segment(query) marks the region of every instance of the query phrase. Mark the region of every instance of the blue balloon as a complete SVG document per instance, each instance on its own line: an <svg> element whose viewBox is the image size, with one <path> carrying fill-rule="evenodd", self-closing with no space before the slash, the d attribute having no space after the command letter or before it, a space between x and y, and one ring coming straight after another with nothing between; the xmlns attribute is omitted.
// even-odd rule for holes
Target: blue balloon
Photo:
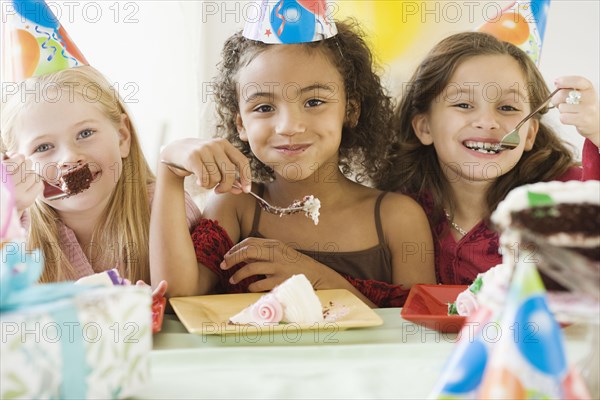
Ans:
<svg viewBox="0 0 600 400"><path fill-rule="evenodd" d="M540 33L540 37L543 41L546 26L547 18L548 11L550 6L550 0L531 0L531 8L534 19L537 25L538 29Z"/></svg>
<svg viewBox="0 0 600 400"><path fill-rule="evenodd" d="M14 0L13 3L16 12L22 16L38 25L49 28L58 29L60 25L59 21L47 5L43 0Z"/></svg>
<svg viewBox="0 0 600 400"><path fill-rule="evenodd" d="M315 33L316 18L314 14L300 5L296 0L280 0L271 12L271 25L275 31L274 33L278 36L282 43L289 44L310 42L313 40ZM281 33L278 32L281 28Z"/></svg>
<svg viewBox="0 0 600 400"><path fill-rule="evenodd" d="M481 341L481 337L477 337L472 343L467 344L465 351L461 356L459 363L453 366L454 371L453 375L459 378L458 380L446 382L443 391L444 393L459 394L468 393L476 389L481 382L487 361L488 357L488 352L485 344Z"/></svg>
<svg viewBox="0 0 600 400"><path fill-rule="evenodd" d="M551 314L544 297L540 296L535 296L525 301L517 311L515 319L515 335L514 339L517 347L523 356L536 368L544 373L552 375L560 374L566 370L566 362L560 328Z"/></svg>

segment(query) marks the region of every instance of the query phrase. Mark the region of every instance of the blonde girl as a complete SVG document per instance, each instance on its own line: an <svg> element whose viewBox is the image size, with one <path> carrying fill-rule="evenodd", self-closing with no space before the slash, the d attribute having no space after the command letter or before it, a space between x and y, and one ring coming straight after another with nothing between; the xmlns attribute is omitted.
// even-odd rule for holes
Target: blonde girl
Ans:
<svg viewBox="0 0 600 400"><path fill-rule="evenodd" d="M1 120L3 149L11 156L5 163L12 165L17 191L17 207L28 230L28 248L42 248L45 266L41 280L45 282L72 280L117 266L123 276L134 282L141 280L149 282L149 238L150 202L153 192L154 176L142 153L136 130L122 100L104 76L92 67L84 66L29 79L17 85L19 89L3 100ZM43 187L40 177L53 183L67 167L77 163L88 163L93 176L91 187L81 193L64 199L49 201L40 195ZM200 212L189 198L186 202L187 221L191 224L200 218Z"/></svg>

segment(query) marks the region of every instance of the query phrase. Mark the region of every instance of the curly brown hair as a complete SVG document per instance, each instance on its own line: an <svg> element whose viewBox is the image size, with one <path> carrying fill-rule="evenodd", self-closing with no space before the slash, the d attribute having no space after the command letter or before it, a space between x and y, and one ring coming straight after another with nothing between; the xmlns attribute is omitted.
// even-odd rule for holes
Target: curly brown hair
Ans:
<svg viewBox="0 0 600 400"><path fill-rule="evenodd" d="M356 124L345 123L342 132L342 139L339 151L341 172L347 176L351 176L360 183L366 178L374 182L381 181L393 164L387 159L388 149L392 142L391 119L393 112L392 100L383 87L371 52L364 39L365 35L356 21L352 19L337 23L338 34L331 38L301 45L309 51L319 51L328 57L343 78L348 104L355 102L360 105L360 114ZM248 143L241 140L237 131L236 118L239 112L239 94L237 90L237 79L239 70L249 64L252 60L271 46L283 46L279 44L266 44L245 38L240 30L227 40L222 51L222 61L218 67L219 73L215 80L215 96L220 122L217 127L218 135L224 137L237 147L250 161L254 179L263 182L274 179L273 171L254 156ZM352 110L347 110L346 115L351 115Z"/></svg>
<svg viewBox="0 0 600 400"><path fill-rule="evenodd" d="M454 200L448 196L448 184L443 173L433 146L423 145L416 135L412 125L413 117L428 112L433 101L443 92L457 67L468 58L483 55L508 55L517 61L523 72L532 109L537 108L550 93L540 72L525 52L513 45L499 40L488 34L476 32L466 32L450 36L437 44L419 65L407 86L407 90L394 114L393 128L396 135L396 141L391 148L394 167L389 175L376 183L377 187L387 190L398 190L420 197L424 195L431 196L434 212L430 217L433 224L444 217L443 208L444 200L449 203L450 209L454 210ZM553 130L540 121L537 136L532 150L524 153L513 169L498 178L490 188L486 196L488 216L511 189L525 184L554 179L565 173L567 169L574 165L573 155ZM534 117L539 121L541 116L549 110L545 108Z"/></svg>

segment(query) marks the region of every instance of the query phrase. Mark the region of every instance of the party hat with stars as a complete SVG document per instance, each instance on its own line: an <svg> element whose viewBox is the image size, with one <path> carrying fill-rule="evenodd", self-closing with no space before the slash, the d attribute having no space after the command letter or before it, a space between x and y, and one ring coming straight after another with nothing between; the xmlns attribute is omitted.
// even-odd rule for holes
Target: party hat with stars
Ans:
<svg viewBox="0 0 600 400"><path fill-rule="evenodd" d="M60 22L48 6L43 0L11 0L4 3L2 9L2 82L18 82L30 77L43 75L61 70L88 64L85 58L71 39Z"/></svg>
<svg viewBox="0 0 600 400"><path fill-rule="evenodd" d="M550 0L531 0L527 1L516 1L506 7L496 16L478 28L477 31L483 32L491 34L499 39L513 44L525 51L536 64L539 64L540 57L547 19L548 12L550 5Z"/></svg>
<svg viewBox="0 0 600 400"><path fill-rule="evenodd" d="M332 37L337 34L337 28L328 12L327 0L263 0L252 3L255 7L247 7L246 23L243 33L244 37L270 44L292 44L318 41Z"/></svg>

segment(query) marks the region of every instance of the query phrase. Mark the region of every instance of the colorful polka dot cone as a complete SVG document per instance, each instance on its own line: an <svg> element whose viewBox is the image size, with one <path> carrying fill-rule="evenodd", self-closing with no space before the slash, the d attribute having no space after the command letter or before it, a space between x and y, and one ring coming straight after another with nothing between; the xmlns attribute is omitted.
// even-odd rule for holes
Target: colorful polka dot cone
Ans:
<svg viewBox="0 0 600 400"><path fill-rule="evenodd" d="M517 1L513 2L500 11L495 17L490 19L476 30L482 32L491 34L501 40L512 43L525 51L536 64L539 64L540 57L547 19L548 12L550 5L550 0L532 0L528 1Z"/></svg>
<svg viewBox="0 0 600 400"><path fill-rule="evenodd" d="M429 398L438 399L469 399L473 398L488 399L563 399L581 391L574 388L573 382L579 380L568 367L565 353L564 340L560 327L548 307L546 299L546 292L534 263L520 262L516 267L504 309L492 311L484 307L469 319L461 332L460 339ZM587 398L584 393L573 398Z"/></svg>
<svg viewBox="0 0 600 400"><path fill-rule="evenodd" d="M337 34L337 28L331 17L333 10L326 0L263 0L252 2L250 6L246 6L245 23L243 34L246 38L269 44L293 44L317 41L330 38Z"/></svg>
<svg viewBox="0 0 600 400"><path fill-rule="evenodd" d="M64 28L48 6L43 0L11 0L4 3L2 7L2 82L18 82L34 76L39 76L82 65L88 65L87 61L67 33Z"/></svg>

